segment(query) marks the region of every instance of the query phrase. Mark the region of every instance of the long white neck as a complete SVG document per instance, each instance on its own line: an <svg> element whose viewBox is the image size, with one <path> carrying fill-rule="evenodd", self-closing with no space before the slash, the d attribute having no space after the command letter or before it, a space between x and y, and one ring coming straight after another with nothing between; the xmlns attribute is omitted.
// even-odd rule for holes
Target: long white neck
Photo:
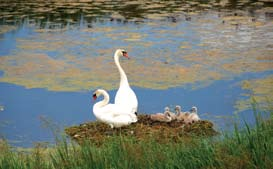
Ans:
<svg viewBox="0 0 273 169"><path fill-rule="evenodd" d="M182 112L178 109L175 109L176 114L180 114Z"/></svg>
<svg viewBox="0 0 273 169"><path fill-rule="evenodd" d="M128 80L126 75L124 71L120 65L119 61L119 57L117 53L115 53L114 58L115 63L119 71L120 75L120 86L124 86L125 85L129 86Z"/></svg>
<svg viewBox="0 0 273 169"><path fill-rule="evenodd" d="M102 101L98 102L94 105L94 108L99 108L104 106L108 104L110 99L109 96L109 94L104 90L100 90L101 94L105 97L104 98Z"/></svg>

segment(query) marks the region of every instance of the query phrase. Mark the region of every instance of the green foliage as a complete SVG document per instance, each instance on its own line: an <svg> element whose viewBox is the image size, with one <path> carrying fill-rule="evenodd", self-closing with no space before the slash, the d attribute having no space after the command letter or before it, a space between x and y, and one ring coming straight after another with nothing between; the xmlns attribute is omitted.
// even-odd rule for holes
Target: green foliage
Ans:
<svg viewBox="0 0 273 169"><path fill-rule="evenodd" d="M105 144L99 145L93 142L87 141L80 145L73 143L69 143L64 139L60 141L52 148L46 148L38 145L29 153L23 153L9 146L5 141L1 141L0 146L0 169L15 168L31 168L36 168L77 169L109 169L128 168L132 169L143 168L155 168L162 169L168 168L185 169L192 168L196 169L201 168L206 168L210 169L215 168L220 169L233 168L231 169L248 168L258 168L265 169L273 167L273 139L272 135L273 131L273 123L272 112L269 119L263 120L259 114L255 112L256 118L256 126L252 127L245 122L245 128L239 129L236 124L232 133L223 133L223 137L211 138L201 138L196 136L188 137L179 142L168 142L162 143L158 142L157 138L138 140L129 136L117 135L108 139Z"/></svg>

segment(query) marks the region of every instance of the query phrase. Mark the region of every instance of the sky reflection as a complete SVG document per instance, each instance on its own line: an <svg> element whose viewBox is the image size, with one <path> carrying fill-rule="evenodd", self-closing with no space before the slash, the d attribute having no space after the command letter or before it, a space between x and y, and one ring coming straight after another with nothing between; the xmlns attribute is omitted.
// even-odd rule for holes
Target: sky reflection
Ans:
<svg viewBox="0 0 273 169"><path fill-rule="evenodd" d="M121 59L121 65L125 70L131 85L134 89L139 99L139 111L148 114L162 111L165 106L173 107L177 104L181 105L184 110L188 110L194 105L198 107L201 118L214 121L217 127L222 129L231 125L231 115L241 112L237 115L252 122L250 99L254 96L261 109L265 110L272 106L272 82L273 58L272 5L259 1L195 1L158 1L154 2L136 1L125 2L121 1L51 1L44 2L27 0L23 2L14 0L9 2L3 1L0 5L0 104L4 109L0 114L0 134L17 145L29 146L36 141L53 141L54 139L48 128L42 126L41 117L45 117L60 125L61 129L66 126L93 120L91 94L96 88L103 88L109 90L112 101L119 84L119 75L113 60L115 49L122 48L126 49L131 57L130 60Z"/></svg>

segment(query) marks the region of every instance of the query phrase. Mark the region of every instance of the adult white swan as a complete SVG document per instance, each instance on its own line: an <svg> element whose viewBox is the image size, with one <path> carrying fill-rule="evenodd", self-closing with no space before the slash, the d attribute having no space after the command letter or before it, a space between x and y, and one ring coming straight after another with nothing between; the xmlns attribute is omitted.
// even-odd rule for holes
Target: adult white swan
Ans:
<svg viewBox="0 0 273 169"><path fill-rule="evenodd" d="M110 125L112 127L110 128L117 127L115 128L120 127L128 125L132 123L137 122L137 116L134 114L124 111L120 105L112 104L108 104L109 102L109 95L105 90L101 89L97 89L93 94L93 99L95 100L101 95L105 96L103 100L96 103L93 107L93 112L96 118L100 121Z"/></svg>
<svg viewBox="0 0 273 169"><path fill-rule="evenodd" d="M127 77L119 62L119 58L122 56L128 58L129 58L127 53L125 50L121 49L117 49L114 56L114 60L120 74L120 85L115 97L115 104L121 105L124 109L132 113L137 113L138 103L137 97L136 96L134 92L131 88L128 81Z"/></svg>

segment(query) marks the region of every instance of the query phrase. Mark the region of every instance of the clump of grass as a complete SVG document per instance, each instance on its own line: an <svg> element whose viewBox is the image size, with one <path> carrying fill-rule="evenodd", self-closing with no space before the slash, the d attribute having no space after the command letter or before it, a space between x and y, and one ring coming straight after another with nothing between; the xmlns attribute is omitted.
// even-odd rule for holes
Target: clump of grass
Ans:
<svg viewBox="0 0 273 169"><path fill-rule="evenodd" d="M73 142L69 143L64 139L57 142L55 146L50 149L50 151L46 151L44 147L36 146L31 153L22 153L9 146L4 140L0 145L0 168L56 168L60 169L71 168L94 169L101 168L105 169L112 168L128 168L132 169L145 168L176 168L180 169L189 168L205 168L209 169L214 168L220 169L259 168L270 169L273 165L273 139L272 135L273 131L273 118L272 113L270 119L264 120L258 116L256 118L256 124L253 128L246 123L244 128L239 130L236 124L233 132L227 133L223 133L224 137L201 137L195 134L191 136L185 137L182 140L176 141L172 139L161 142L156 137L152 137L141 139L118 133L106 139L104 144L99 145L91 140L85 140L79 145Z"/></svg>
<svg viewBox="0 0 273 169"><path fill-rule="evenodd" d="M20 151L18 151L14 148L9 146L6 141L2 140L0 140L0 168L3 169L18 169L23 168L21 169L28 168L36 168L45 169L53 167L50 161L49 162L47 156L44 152L43 148L36 146L32 150L32 151L27 153Z"/></svg>
<svg viewBox="0 0 273 169"><path fill-rule="evenodd" d="M234 124L234 131L231 133L224 133L225 138L219 142L217 144L216 148L219 160L221 160L223 164L226 168L271 168L273 165L273 134L272 136L273 130L273 112L270 112L270 118L264 120L262 116L256 112L256 108L253 106L254 115L256 120L255 127L250 127L244 120L244 128L240 130L237 124Z"/></svg>

